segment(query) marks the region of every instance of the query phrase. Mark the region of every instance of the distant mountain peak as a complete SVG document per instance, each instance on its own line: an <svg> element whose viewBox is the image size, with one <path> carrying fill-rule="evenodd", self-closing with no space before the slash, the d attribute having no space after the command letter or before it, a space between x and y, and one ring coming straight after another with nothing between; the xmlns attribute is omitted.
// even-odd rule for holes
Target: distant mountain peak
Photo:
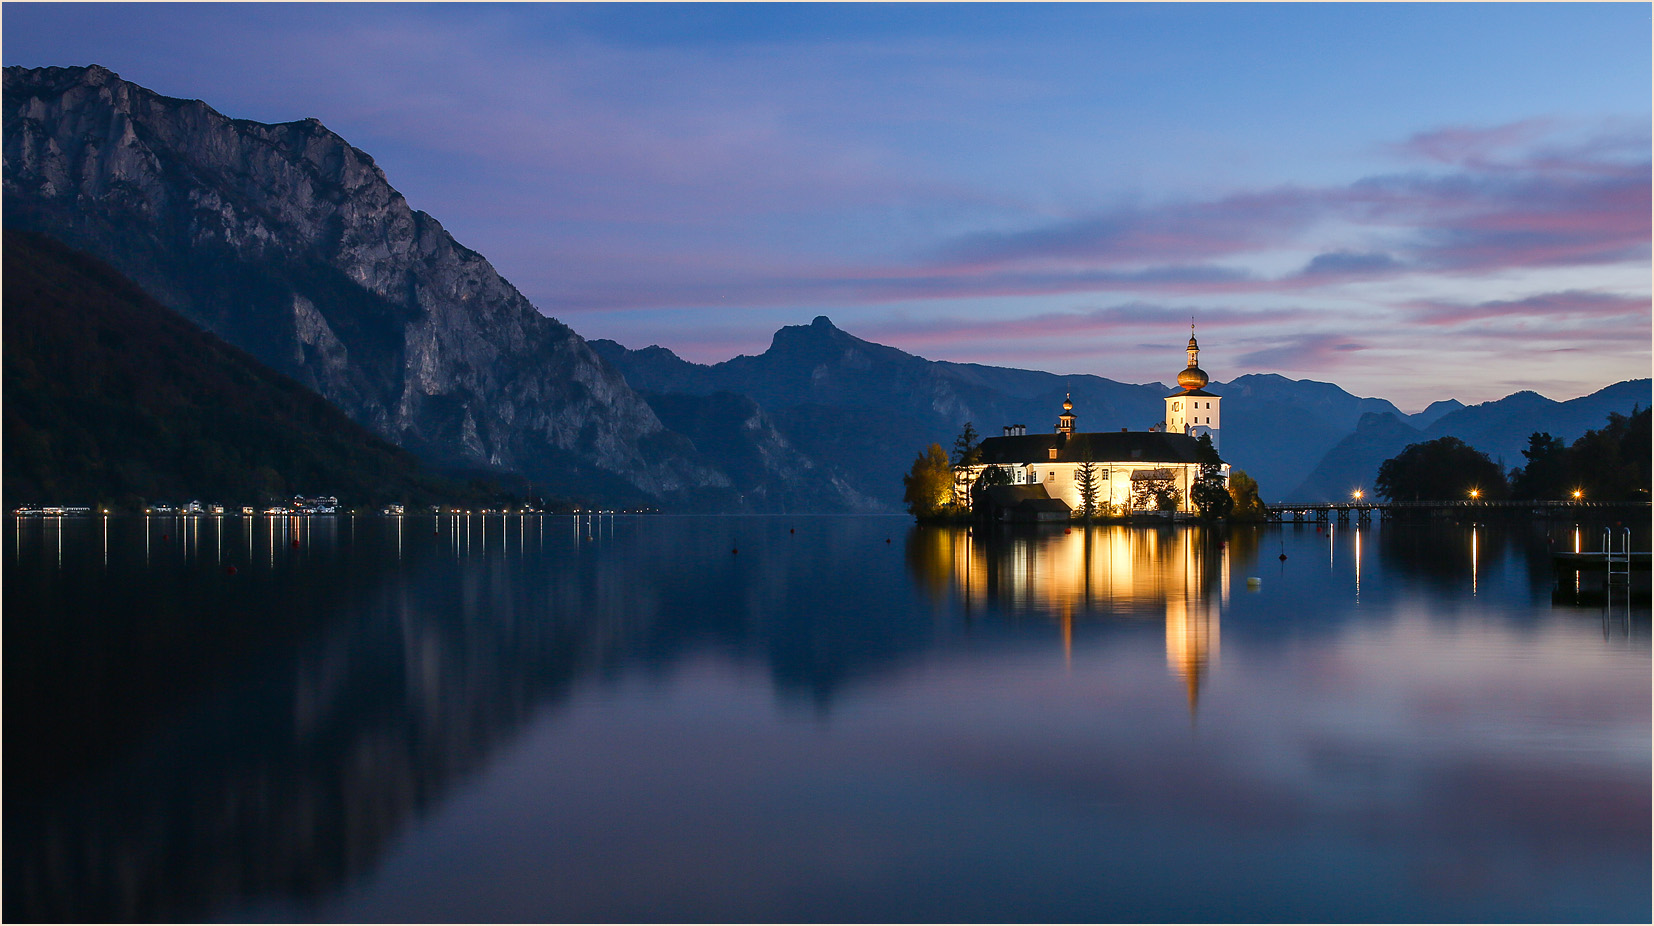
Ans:
<svg viewBox="0 0 1654 926"><path fill-rule="evenodd" d="M819 315L814 318L810 326L818 329L830 329L837 330L830 318L824 315Z"/></svg>

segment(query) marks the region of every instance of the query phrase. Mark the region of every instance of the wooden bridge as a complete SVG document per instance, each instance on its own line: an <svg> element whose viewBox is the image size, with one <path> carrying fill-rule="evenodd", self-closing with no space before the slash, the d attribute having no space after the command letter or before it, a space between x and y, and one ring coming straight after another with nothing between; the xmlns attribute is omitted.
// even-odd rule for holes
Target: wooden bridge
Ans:
<svg viewBox="0 0 1654 926"><path fill-rule="evenodd" d="M1609 510L1650 511L1650 503L1645 501L1561 501L1464 499L1436 501L1354 501L1323 503L1282 503L1266 505L1266 520L1272 522L1370 522L1376 514L1381 519L1404 517L1448 517L1468 514L1509 515L1525 514L1531 517L1566 519L1591 514L1605 514Z"/></svg>

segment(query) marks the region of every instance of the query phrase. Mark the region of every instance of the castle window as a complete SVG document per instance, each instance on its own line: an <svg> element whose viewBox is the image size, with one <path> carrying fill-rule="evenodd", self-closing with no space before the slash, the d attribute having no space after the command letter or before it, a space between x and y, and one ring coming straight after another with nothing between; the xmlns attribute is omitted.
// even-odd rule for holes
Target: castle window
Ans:
<svg viewBox="0 0 1654 926"><path fill-rule="evenodd" d="M1048 448L1048 459L1055 461L1058 457L1058 448Z"/></svg>

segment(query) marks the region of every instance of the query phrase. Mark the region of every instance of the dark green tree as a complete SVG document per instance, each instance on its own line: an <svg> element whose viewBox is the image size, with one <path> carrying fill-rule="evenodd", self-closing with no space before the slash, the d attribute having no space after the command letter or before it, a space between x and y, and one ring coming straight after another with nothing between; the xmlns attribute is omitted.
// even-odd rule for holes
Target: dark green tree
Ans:
<svg viewBox="0 0 1654 926"><path fill-rule="evenodd" d="M1565 457L1565 489L1579 488L1587 500L1648 500L1650 484L1650 409L1634 410L1630 415L1611 413L1605 427L1588 431L1570 446Z"/></svg>
<svg viewBox="0 0 1654 926"><path fill-rule="evenodd" d="M1570 490L1566 485L1566 448L1562 441L1545 432L1533 432L1529 438L1528 447L1522 451L1527 465L1512 472L1511 492L1513 497L1525 499L1560 499L1566 497Z"/></svg>
<svg viewBox="0 0 1654 926"><path fill-rule="evenodd" d="M1233 520L1262 521L1266 519L1266 510L1261 498L1257 481L1241 470L1233 469L1230 474L1228 489L1233 501L1233 508L1230 516Z"/></svg>
<svg viewBox="0 0 1654 926"><path fill-rule="evenodd" d="M1229 517L1234 508L1234 499L1230 494L1222 473L1222 461L1212 444L1209 434L1202 434L1197 441L1197 452L1200 463L1200 473L1190 489L1192 502L1206 519L1217 519Z"/></svg>
<svg viewBox="0 0 1654 926"><path fill-rule="evenodd" d="M1002 485L1008 485L1012 483L1012 476L1003 467L990 465L986 467L973 484L970 491L970 495L973 512L981 512L986 498L986 490L992 487Z"/></svg>
<svg viewBox="0 0 1654 926"><path fill-rule="evenodd" d="M1076 484L1080 497L1081 504L1080 515L1087 519L1095 517L1098 513L1097 501L1100 485L1096 467L1088 449L1076 471Z"/></svg>
<svg viewBox="0 0 1654 926"><path fill-rule="evenodd" d="M1484 454L1455 437L1446 436L1431 441L1410 445L1400 454L1381 464L1374 486L1380 495L1392 500L1455 500L1471 498L1473 492L1480 499L1498 499L1508 496L1508 485L1503 470Z"/></svg>
<svg viewBox="0 0 1654 926"><path fill-rule="evenodd" d="M954 479L953 484L953 500L955 505L962 506L970 501L971 480L966 468L979 464L981 460L980 443L980 436L974 429L972 422L966 421L963 426L961 433L956 437L953 448Z"/></svg>
<svg viewBox="0 0 1654 926"><path fill-rule="evenodd" d="M955 466L970 466L980 463L980 436L974 429L972 422L966 421L963 426L961 433L956 437L953 448L953 461Z"/></svg>
<svg viewBox="0 0 1654 926"><path fill-rule="evenodd" d="M910 512L919 520L934 519L946 513L952 506L954 470L946 452L939 443L931 443L926 451L918 455L909 472L903 477L904 501Z"/></svg>
<svg viewBox="0 0 1654 926"><path fill-rule="evenodd" d="M1133 480L1130 500L1131 508L1135 511L1158 510L1174 510L1180 502L1180 495L1172 479L1168 478L1139 478Z"/></svg>

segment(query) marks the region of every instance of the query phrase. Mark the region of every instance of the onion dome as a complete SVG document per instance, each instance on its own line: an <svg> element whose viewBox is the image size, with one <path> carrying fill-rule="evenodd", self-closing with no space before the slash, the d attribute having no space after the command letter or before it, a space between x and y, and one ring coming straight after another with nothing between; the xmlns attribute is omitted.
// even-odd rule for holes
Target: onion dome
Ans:
<svg viewBox="0 0 1654 926"><path fill-rule="evenodd" d="M1062 407L1065 412L1071 412L1073 408L1073 405L1071 401L1071 394L1065 394L1065 400Z"/></svg>
<svg viewBox="0 0 1654 926"><path fill-rule="evenodd" d="M1203 389L1209 382L1207 374L1199 368L1197 360L1199 348L1191 326L1191 336L1188 342L1187 352L1188 358L1187 368L1179 373L1177 377L1178 385L1187 390Z"/></svg>

